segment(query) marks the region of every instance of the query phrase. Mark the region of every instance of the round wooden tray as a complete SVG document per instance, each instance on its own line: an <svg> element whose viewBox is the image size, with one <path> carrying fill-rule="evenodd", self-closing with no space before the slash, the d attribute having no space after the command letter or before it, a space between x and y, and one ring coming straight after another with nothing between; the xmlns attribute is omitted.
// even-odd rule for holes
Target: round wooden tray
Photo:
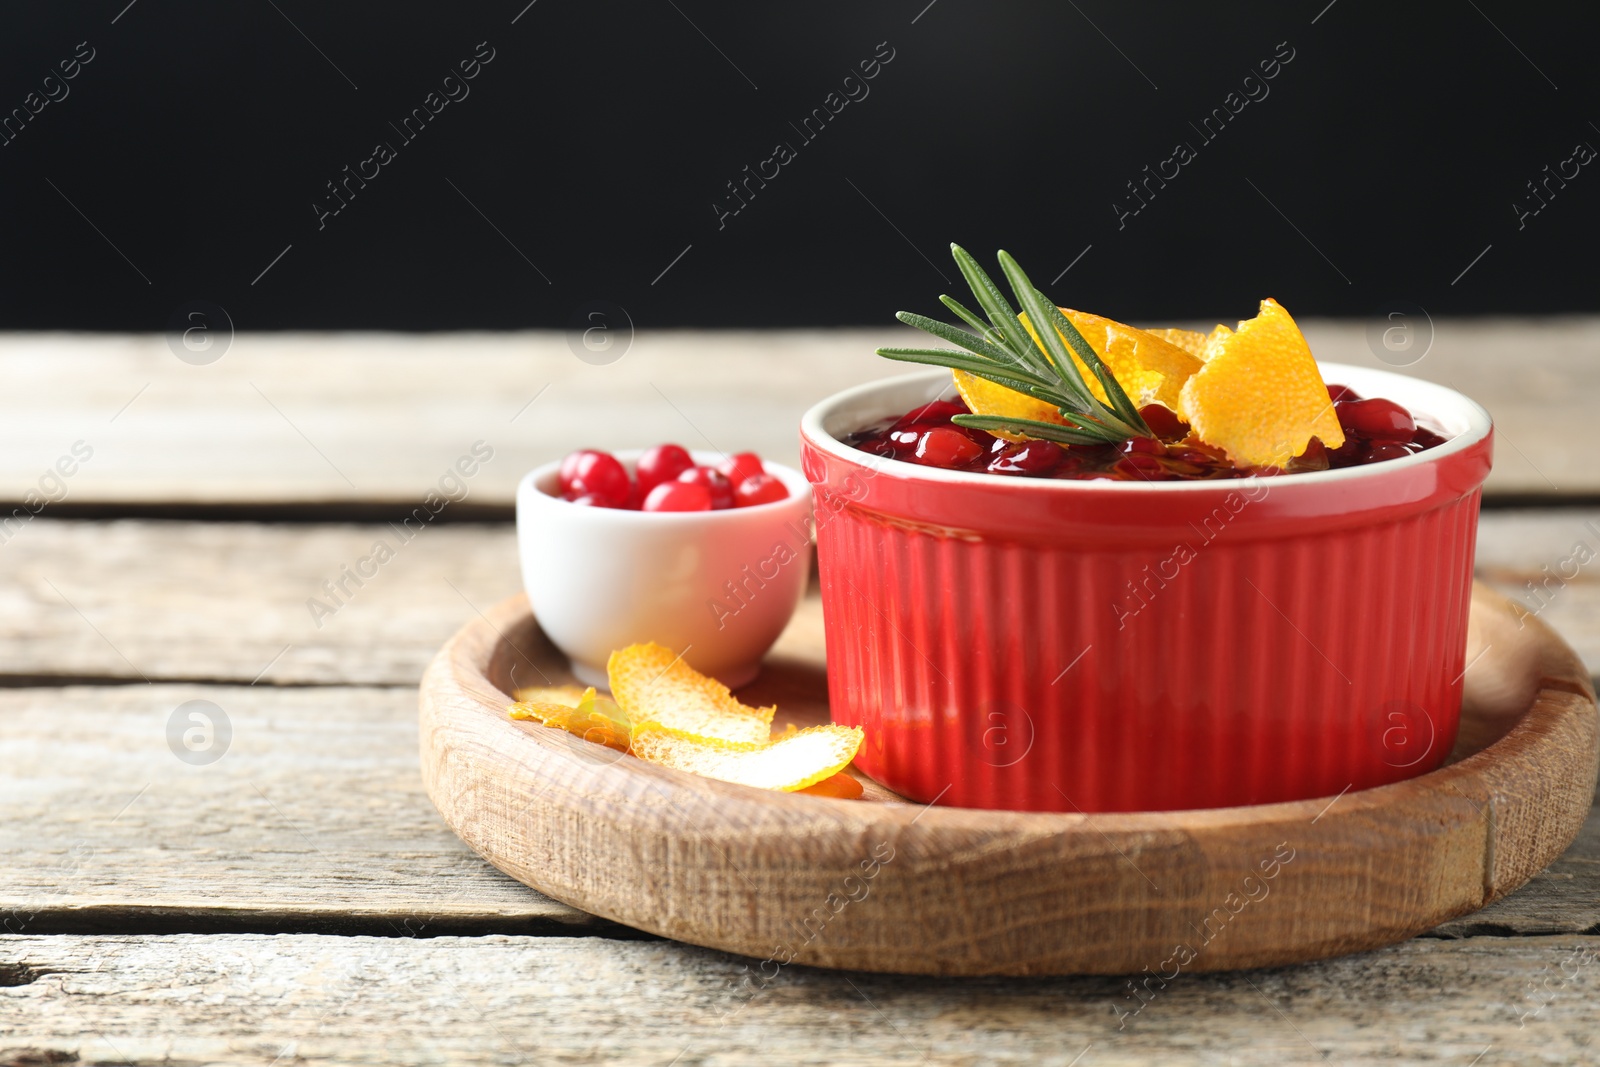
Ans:
<svg viewBox="0 0 1600 1067"><path fill-rule="evenodd" d="M1577 655L1537 619L1520 624L1505 600L1481 587L1474 591L1462 731L1450 765L1407 782L1310 801L1202 811L1082 815L967 810L910 804L870 781L863 799L844 800L757 790L665 769L505 714L512 687L570 681L564 659L545 639L520 595L456 633L437 655L421 684L421 767L428 793L450 826L474 849L510 876L583 910L666 937L753 956L756 982L791 962L861 970L949 975L1102 973L1153 974L1277 965L1368 949L1406 938L1489 903L1522 885L1573 841L1589 808L1599 757L1594 693ZM779 705L778 722L814 723L827 718L820 604L809 598L744 699Z"/></svg>

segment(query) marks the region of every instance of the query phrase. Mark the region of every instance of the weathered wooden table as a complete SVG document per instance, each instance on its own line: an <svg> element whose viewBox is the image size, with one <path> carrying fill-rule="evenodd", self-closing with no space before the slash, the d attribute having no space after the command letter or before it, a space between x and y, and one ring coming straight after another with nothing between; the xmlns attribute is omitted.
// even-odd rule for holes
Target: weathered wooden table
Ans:
<svg viewBox="0 0 1600 1067"><path fill-rule="evenodd" d="M519 587L510 506L517 476L574 445L619 446L675 439L696 447L753 448L792 463L800 411L829 391L896 371L868 355L890 332L644 335L608 366L577 360L563 336L239 336L220 360L200 367L177 360L162 337L0 337L0 499L0 633L0 1063L837 1063L1592 1063L1600 995L1600 817L1559 861L1511 898L1392 949L1290 969L1181 977L1122 1030L1113 1011L1125 991L1116 979L930 980L789 969L755 998L742 995L745 960L644 936L554 902L502 876L459 844L423 796L417 770L415 684L428 657L461 622ZM1600 662L1600 472L1585 436L1600 400L1600 320L1440 322L1430 353L1410 370L1478 396L1498 418L1501 444L1480 533L1479 575L1541 611L1595 668ZM1361 326L1311 323L1307 331L1322 358L1377 365ZM446 474L478 441L494 454L470 479ZM381 539L393 558L361 566Z"/></svg>

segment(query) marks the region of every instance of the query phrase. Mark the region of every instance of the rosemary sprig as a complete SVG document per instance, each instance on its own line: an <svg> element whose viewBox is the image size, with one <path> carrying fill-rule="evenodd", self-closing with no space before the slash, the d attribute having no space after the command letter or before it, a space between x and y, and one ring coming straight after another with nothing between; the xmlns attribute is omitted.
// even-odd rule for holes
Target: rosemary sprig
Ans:
<svg viewBox="0 0 1600 1067"><path fill-rule="evenodd" d="M1110 444L1138 436L1154 436L1129 397L1082 335L1048 298L1034 287L1015 259L1002 249L997 258L1016 298L1038 336L1030 335L1012 305L969 253L952 243L951 252L985 317L980 316L945 294L938 299L977 334L929 317L903 311L896 314L898 320L956 345L959 349L880 348L878 355L894 360L958 369L1055 406L1066 425L1026 419L978 415L955 416L956 424L984 430L1001 430L1068 444ZM1103 402L1091 392L1072 354L1087 366L1111 402Z"/></svg>

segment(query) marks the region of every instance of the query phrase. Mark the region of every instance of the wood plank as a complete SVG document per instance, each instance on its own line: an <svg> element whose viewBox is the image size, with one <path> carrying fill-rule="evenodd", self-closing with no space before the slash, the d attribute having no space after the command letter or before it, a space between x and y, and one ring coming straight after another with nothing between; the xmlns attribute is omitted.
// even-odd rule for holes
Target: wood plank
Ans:
<svg viewBox="0 0 1600 1067"><path fill-rule="evenodd" d="M303 684L414 685L437 650L463 623L522 588L513 529L507 524L446 524L429 527L406 543L390 524L274 524L153 521L62 521L41 518L0 549L0 682L95 679ZM331 597L321 583L342 581L341 568L354 568L380 539L395 551L374 577ZM307 606L313 598L335 611L324 615Z"/></svg>
<svg viewBox="0 0 1600 1067"><path fill-rule="evenodd" d="M416 693L407 688L134 685L0 690L0 855L0 930L228 930L495 931L591 932L610 928L510 880L473 854L452 834L424 795L418 769ZM1482 932L1553 933L1600 931L1600 809L1594 809L1574 846L1523 889L1479 913L1445 924L1436 933L1453 938ZM169 747L166 728L175 708L191 699L211 700L227 713L234 733L225 757L200 767L180 761Z"/></svg>
<svg viewBox="0 0 1600 1067"><path fill-rule="evenodd" d="M151 678L235 679L262 722L273 722L270 699L292 701L294 730L252 734L252 743L277 742L316 751L321 727L348 738L385 707L373 755L387 770L350 766L351 781L406 781L392 799L422 831L414 850L454 849L446 868L460 877L477 871L516 893L522 891L461 849L423 798L416 778L415 693L260 691L274 683L338 683L342 678L410 686L442 641L473 612L444 578L484 609L517 586L512 534L505 526L452 525L430 528L318 631L303 604L320 581L371 544L372 528L352 525L201 524L168 522L56 522L42 518L0 551L0 675L105 677L140 681L140 675L97 632L101 631ZM222 826L231 811L265 807L245 783L227 778L234 756L199 771L179 764L164 747L164 718L180 700L207 694L206 686L139 686L88 690L14 690L0 694L6 724L0 743L7 761L5 839L12 855L3 907L34 907L51 887L80 832L101 857L131 856L108 865L100 896L81 902L84 909L166 899L191 910L219 905L231 916L226 849L210 876L185 881L182 871L169 870L167 897L153 897L141 879L137 837L131 842L110 819L149 780L137 766L165 767L177 806L157 807L139 832L173 844L199 840L183 814L194 789L232 780L227 790L205 802ZM1534 932L1600 930L1600 822L1592 815L1576 846L1514 897L1440 929L1453 936L1484 929ZM1596 513L1560 510L1542 513L1488 512L1480 536L1480 562L1487 577L1505 582L1561 557L1574 530ZM338 892L341 876L325 858L310 885L328 891L331 911L352 907L357 888L382 894L396 878L412 915L428 916L438 892L434 866L415 870L403 848ZM1600 661L1596 586L1585 570L1542 614L1586 654L1591 672ZM364 794L335 784L325 792L333 808L307 808L310 826L358 824ZM50 762L61 748L92 753L80 772L64 774ZM254 824L251 833L291 834L282 824ZM117 724L127 715L142 715L137 736ZM45 579L69 596L86 619L61 600ZM246 839L237 831L213 835L216 843ZM474 887L471 894L493 903L495 890ZM290 780L293 767L279 767L270 780ZM806 636L794 630L784 640L803 643Z"/></svg>
<svg viewBox="0 0 1600 1067"><path fill-rule="evenodd" d="M463 622L521 588L513 528L505 524L432 524L408 543L388 524L275 524L150 521L60 521L41 517L0 548L0 677L99 678L339 684L415 684L433 653ZM1600 670L1600 508L1485 511L1478 540L1478 575L1503 593L1538 608L1525 583L1556 574L1584 538L1597 556L1541 595L1548 606L1538 612L1580 653L1592 675ZM321 588L372 551L378 538L395 548L395 557L339 604ZM306 602L315 596L338 612L315 618Z"/></svg>
<svg viewBox="0 0 1600 1067"><path fill-rule="evenodd" d="M1394 943L1511 893L1566 851L1592 810L1600 756L1593 695L1577 657L1539 623L1519 628L1505 599L1475 589L1470 645L1489 649L1469 683L1456 762L1424 776L1344 797L1229 810L1115 813L985 811L811 798L746 788L666 769L537 725L506 719L505 700L515 666L566 681L558 654L539 632L524 597L511 598L458 633L431 664L421 686L422 779L447 823L498 868L583 909L677 940L756 956L792 936L796 915L826 926L831 936L795 945L787 958L812 965L931 975L1125 974L1185 943L1193 971L1277 965ZM785 712L827 716L827 687L819 661L792 663ZM1224 921L1248 890L1268 902L1224 942L1212 943L1210 908ZM820 613L807 604L798 617L820 623ZM770 690L748 696L766 705Z"/></svg>
<svg viewBox="0 0 1600 1067"><path fill-rule="evenodd" d="M1439 925L1428 936L1449 937L1488 935L1526 936L1576 932L1600 933L1600 806L1593 807L1577 838L1562 856L1532 878L1523 888L1475 913Z"/></svg>
<svg viewBox="0 0 1600 1067"><path fill-rule="evenodd" d="M153 929L354 930L387 934L447 931L591 932L611 927L510 880L472 854L447 828L422 791L418 773L416 693L409 689L135 686L0 689L0 856L0 930L15 932ZM207 765L179 760L168 740L175 710L190 700L210 701L231 723L231 741L215 730L211 740L224 755ZM196 725L179 713L179 749L183 730Z"/></svg>
<svg viewBox="0 0 1600 1067"><path fill-rule="evenodd" d="M615 363L594 366L577 358L563 333L447 334L240 334L216 363L194 367L175 358L163 335L0 334L10 388L0 400L0 500L19 501L77 440L94 453L65 483L66 500L74 504L379 502L413 507L474 441L484 440L496 455L469 483L469 502L505 509L519 474L580 444L617 448L674 440L696 447L754 449L786 463L796 460L798 416L813 403L844 387L900 372L871 351L923 335L892 325L879 329L791 331L641 331ZM1499 423L1502 444L1490 494L1596 494L1600 472L1577 445L1570 429L1587 424L1600 387L1600 317L1438 320L1429 354L1405 372L1451 384L1484 402ZM1303 324L1319 358L1380 367L1362 321L1309 321Z"/></svg>
<svg viewBox="0 0 1600 1067"><path fill-rule="evenodd" d="M1593 675L1600 675L1600 508L1495 510L1482 515L1477 550L1477 576L1507 596L1522 603L1527 610L1556 629L1581 656Z"/></svg>
<svg viewBox="0 0 1600 1067"><path fill-rule="evenodd" d="M1139 1003L1119 978L932 980L786 968L673 944L493 936L469 939L183 936L3 938L0 953L20 985L0 984L0 1045L8 1063L86 1062L265 1065L269 1063L494 1064L509 1062L628 1065L777 1063L1111 1065L1163 1063L1262 1065L1322 1063L1481 1064L1586 1062L1593 1053L1593 1007L1600 994L1600 937L1574 937L1416 941L1371 953L1287 969L1151 980L1151 998L1137 1015L1121 1016Z"/></svg>
<svg viewBox="0 0 1600 1067"><path fill-rule="evenodd" d="M261 682L280 684L414 684L437 649L465 620L521 588L520 572L510 526L432 525L406 543L392 526L227 524L159 521L65 522L40 518L0 549L0 676ZM329 595L321 583L341 581L341 568L355 568L381 539L395 555L359 587L346 579L346 594ZM307 606L313 597L336 613L324 616Z"/></svg>

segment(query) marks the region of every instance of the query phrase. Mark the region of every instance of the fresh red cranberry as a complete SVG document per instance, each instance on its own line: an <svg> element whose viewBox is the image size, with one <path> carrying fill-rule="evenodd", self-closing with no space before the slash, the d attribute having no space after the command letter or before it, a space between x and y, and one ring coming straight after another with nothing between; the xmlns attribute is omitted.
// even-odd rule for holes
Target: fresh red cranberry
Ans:
<svg viewBox="0 0 1600 1067"><path fill-rule="evenodd" d="M678 445L669 443L656 446L642 454L636 464L636 473L640 492L645 495L659 483L676 479L681 472L694 466L694 462L688 451Z"/></svg>
<svg viewBox="0 0 1600 1067"><path fill-rule="evenodd" d="M566 495L562 498L569 502L583 506L607 508L619 508L617 504L594 494L577 494L575 495Z"/></svg>
<svg viewBox="0 0 1600 1067"><path fill-rule="evenodd" d="M570 452L561 460L559 470L559 489L564 496L572 489L572 482L576 472L576 465L583 456L595 450L580 449Z"/></svg>
<svg viewBox="0 0 1600 1067"><path fill-rule="evenodd" d="M1139 413L1156 436L1165 441L1179 441L1189 433L1189 426L1180 419L1178 415L1162 405L1152 404L1139 408Z"/></svg>
<svg viewBox="0 0 1600 1067"><path fill-rule="evenodd" d="M575 491L580 495L592 494L610 502L612 507L626 507L630 496L631 480L620 462L609 453L591 450L585 450L577 454L571 465L571 477L563 487L565 493Z"/></svg>
<svg viewBox="0 0 1600 1067"><path fill-rule="evenodd" d="M927 465L946 468L956 468L971 462L982 454L983 448L970 437L955 428L941 427L926 431L919 442L915 454L918 461Z"/></svg>
<svg viewBox="0 0 1600 1067"><path fill-rule="evenodd" d="M1409 412L1394 402L1380 398L1337 402L1335 408L1341 425L1346 431L1379 443L1402 443L1410 440L1416 431L1416 425Z"/></svg>
<svg viewBox="0 0 1600 1067"><path fill-rule="evenodd" d="M1364 463L1374 463L1394 459L1403 458L1411 454L1410 450L1403 444L1391 443L1374 445L1359 462Z"/></svg>
<svg viewBox="0 0 1600 1067"><path fill-rule="evenodd" d="M890 429L904 429L920 423L935 425L948 424L953 416L970 413L965 404L958 401L950 401L936 400L916 408L897 419Z"/></svg>
<svg viewBox="0 0 1600 1067"><path fill-rule="evenodd" d="M1031 440L1020 443L1012 444L1001 441L986 469L993 473L1039 476L1053 471L1062 461L1066 453L1061 446L1052 442L1039 440Z"/></svg>
<svg viewBox="0 0 1600 1067"><path fill-rule="evenodd" d="M728 479L731 485L738 486L746 479L765 473L765 468L760 456L752 452L743 452L724 458L715 468Z"/></svg>
<svg viewBox="0 0 1600 1067"><path fill-rule="evenodd" d="M1347 386L1334 384L1326 386L1332 402L1352 401L1362 399L1354 390Z"/></svg>
<svg viewBox="0 0 1600 1067"><path fill-rule="evenodd" d="M680 473L677 479L679 483L698 485L706 489L710 503L710 507L716 511L734 507L734 488L725 475L709 467L700 466L688 469Z"/></svg>
<svg viewBox="0 0 1600 1067"><path fill-rule="evenodd" d="M676 512L713 510L711 492L703 484L681 481L671 481L657 484L644 499L643 510L649 512Z"/></svg>
<svg viewBox="0 0 1600 1067"><path fill-rule="evenodd" d="M607 453L593 449L580 449L567 453L561 461L559 469L559 491L564 495L573 489L573 484L576 477L579 465L588 457L606 455Z"/></svg>
<svg viewBox="0 0 1600 1067"><path fill-rule="evenodd" d="M748 477L738 484L734 492L734 502L736 507L746 507L779 501L788 498L787 488L782 481L771 475L763 473Z"/></svg>

